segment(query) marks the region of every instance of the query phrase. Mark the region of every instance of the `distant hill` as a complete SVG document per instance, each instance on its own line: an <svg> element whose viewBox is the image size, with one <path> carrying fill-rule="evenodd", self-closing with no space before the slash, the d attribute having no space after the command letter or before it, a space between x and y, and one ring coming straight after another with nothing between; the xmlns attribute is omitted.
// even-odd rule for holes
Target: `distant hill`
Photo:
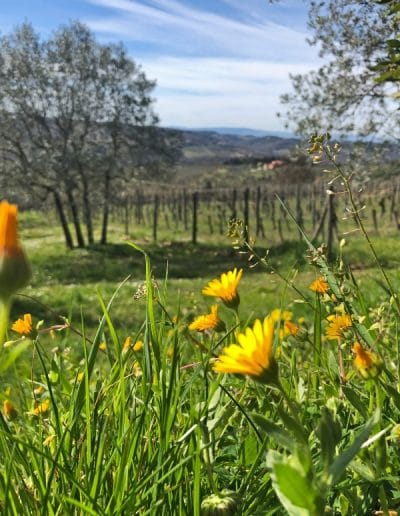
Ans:
<svg viewBox="0 0 400 516"><path fill-rule="evenodd" d="M269 158L287 158L292 150L301 142L295 138L281 137L273 135L255 136L244 134L231 134L221 133L214 130L180 130L183 142L183 157L180 163L198 165L217 165L233 159L251 159L256 158L260 159ZM243 129L238 129L239 133Z"/></svg>
<svg viewBox="0 0 400 516"><path fill-rule="evenodd" d="M307 142L294 137L287 133L285 137L274 134L258 135L259 131L243 128L228 129L224 128L199 130L174 129L180 136L182 143L182 156L177 165L174 181L179 183L236 184L240 182L247 181L251 170L259 170L261 165L269 163L275 160L283 160L290 168L284 169L285 177L291 181L299 178L303 181L312 177L306 157L304 163L300 164L299 159L302 153L296 153L297 157L293 162L293 152L296 148L307 149ZM399 174L397 163L400 159L400 151L397 145L384 145L379 142L353 141L348 139L342 142L341 160L345 162L349 159L357 161L367 167L371 176L380 177L386 177ZM302 172L306 173L307 178L303 178ZM246 134L255 131L257 135ZM272 177L280 177L272 173ZM224 131L230 131L229 135Z"/></svg>
<svg viewBox="0 0 400 516"><path fill-rule="evenodd" d="M274 131L260 130L248 128L217 127L203 128L193 128L177 127L175 128L183 131L198 132L214 132L220 134L227 135L248 136L257 137L272 136L276 136L282 138L295 138L295 135L293 133L286 131Z"/></svg>

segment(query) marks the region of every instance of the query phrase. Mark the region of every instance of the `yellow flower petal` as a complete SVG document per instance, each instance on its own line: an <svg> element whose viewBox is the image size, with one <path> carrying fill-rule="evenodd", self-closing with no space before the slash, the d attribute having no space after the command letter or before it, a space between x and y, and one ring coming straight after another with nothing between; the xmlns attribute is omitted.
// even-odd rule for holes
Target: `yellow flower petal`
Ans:
<svg viewBox="0 0 400 516"><path fill-rule="evenodd" d="M224 348L222 353L218 358L213 367L216 372L249 375L254 379L263 383L278 383L278 370L276 362L273 356L272 349L274 333L274 323L270 315L264 319L262 324L260 320L256 320L252 328L246 328L245 332L237 335L237 340L238 344L232 344Z"/></svg>
<svg viewBox="0 0 400 516"><path fill-rule="evenodd" d="M236 309L239 304L240 299L237 290L238 285L241 279L243 272L243 268L238 271L235 267L233 270L222 274L219 279L214 279L208 283L208 285L201 291L205 295L218 297L230 308Z"/></svg>
<svg viewBox="0 0 400 516"><path fill-rule="evenodd" d="M29 335L32 331L32 321L31 314L27 313L29 314L24 314L23 319L18 319L14 322L12 326L12 330L22 335Z"/></svg>
<svg viewBox="0 0 400 516"><path fill-rule="evenodd" d="M203 332L208 330L223 331L225 330L225 325L223 321L218 317L218 305L212 305L211 310L209 314L199 316L189 325L189 329L198 331Z"/></svg>

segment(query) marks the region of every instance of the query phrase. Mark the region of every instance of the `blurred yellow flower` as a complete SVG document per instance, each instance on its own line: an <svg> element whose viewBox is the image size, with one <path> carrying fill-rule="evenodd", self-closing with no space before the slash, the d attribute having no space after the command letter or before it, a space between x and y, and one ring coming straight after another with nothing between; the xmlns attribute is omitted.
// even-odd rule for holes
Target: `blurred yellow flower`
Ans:
<svg viewBox="0 0 400 516"><path fill-rule="evenodd" d="M274 323L271 317L266 317L263 322L256 320L252 328L247 328L245 332L237 335L238 344L231 344L223 349L223 354L219 356L213 367L216 372L223 373L234 373L251 376L253 379L263 383L278 383L278 367L272 351L274 336Z"/></svg>
<svg viewBox="0 0 400 516"><path fill-rule="evenodd" d="M122 351L125 353L131 348L132 348L134 352L138 352L142 349L144 345L143 341L139 340L137 340L133 345L131 336L127 336L125 340L122 347Z"/></svg>
<svg viewBox="0 0 400 516"><path fill-rule="evenodd" d="M132 345L132 340L131 336L127 336L123 344L122 349L123 352L127 352L128 350Z"/></svg>
<svg viewBox="0 0 400 516"><path fill-rule="evenodd" d="M17 410L15 408L11 402L7 399L3 401L3 414L6 419L11 420L15 418L18 414Z"/></svg>
<svg viewBox="0 0 400 516"><path fill-rule="evenodd" d="M81 382L84 378L84 372L79 372L77 376L77 382Z"/></svg>
<svg viewBox="0 0 400 516"><path fill-rule="evenodd" d="M143 341L139 340L137 340L133 346L133 350L134 352L138 352L142 349L144 345Z"/></svg>
<svg viewBox="0 0 400 516"><path fill-rule="evenodd" d="M293 313L289 311L278 309L274 309L269 316L275 325L276 324L279 328L279 338L282 339L286 336L290 334L295 335L296 329L297 327L297 333L299 330L298 326L290 322L292 318Z"/></svg>
<svg viewBox="0 0 400 516"><path fill-rule="evenodd" d="M355 368L364 379L368 379L376 377L380 373L382 366L382 362L380 358L374 353L370 351L363 348L359 342L355 342L352 349L355 354L355 357L353 363Z"/></svg>
<svg viewBox="0 0 400 516"><path fill-rule="evenodd" d="M214 330L217 332L226 330L225 324L218 316L218 307L216 304L211 306L211 313L197 317L189 326L189 330L196 330L202 332L209 330Z"/></svg>
<svg viewBox="0 0 400 516"><path fill-rule="evenodd" d="M35 396L39 396L41 394L45 391L45 388L41 385L40 385L34 389L33 392Z"/></svg>
<svg viewBox="0 0 400 516"><path fill-rule="evenodd" d="M40 403L33 409L32 414L37 415L42 415L48 412L50 405L50 403L49 399L47 399Z"/></svg>
<svg viewBox="0 0 400 516"><path fill-rule="evenodd" d="M22 335L29 335L32 331L32 321L31 314L27 313L29 314L24 314L23 319L20 318L15 321L12 326L12 330Z"/></svg>
<svg viewBox="0 0 400 516"><path fill-rule="evenodd" d="M132 371L134 376L137 377L141 376L142 372L142 370L138 361L134 361L132 365Z"/></svg>
<svg viewBox="0 0 400 516"><path fill-rule="evenodd" d="M345 331L352 326L352 322L351 317L347 314L340 314L342 315L335 314L328 317L329 324L326 330L326 335L328 339L333 340L337 340L342 338Z"/></svg>
<svg viewBox="0 0 400 516"><path fill-rule="evenodd" d="M300 327L294 323L290 321L285 321L284 324L284 328L293 336L297 336L300 330Z"/></svg>
<svg viewBox="0 0 400 516"><path fill-rule="evenodd" d="M221 275L220 279L214 279L208 283L208 284L202 291L203 294L209 296L219 297L227 307L234 309L238 307L240 300L237 288L243 273L243 268L238 271L235 267L233 271L229 271Z"/></svg>
<svg viewBox="0 0 400 516"><path fill-rule="evenodd" d="M314 281L313 281L309 287L309 289L317 293L322 294L326 293L328 291L329 287L329 286L325 279L321 276Z"/></svg>
<svg viewBox="0 0 400 516"><path fill-rule="evenodd" d="M99 350L104 351L106 350L107 346L105 342L101 342L99 345Z"/></svg>
<svg viewBox="0 0 400 516"><path fill-rule="evenodd" d="M280 322L289 321L292 319L293 313L289 311L279 309L275 309L270 313L269 317L274 321L272 322Z"/></svg>
<svg viewBox="0 0 400 516"><path fill-rule="evenodd" d="M50 434L43 442L43 446L48 446L56 439L56 435L54 434Z"/></svg>

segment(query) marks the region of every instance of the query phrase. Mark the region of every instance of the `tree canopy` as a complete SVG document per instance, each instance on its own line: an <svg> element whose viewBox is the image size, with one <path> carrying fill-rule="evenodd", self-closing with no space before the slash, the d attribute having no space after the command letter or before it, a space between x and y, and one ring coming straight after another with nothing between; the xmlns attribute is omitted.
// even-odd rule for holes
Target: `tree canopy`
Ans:
<svg viewBox="0 0 400 516"><path fill-rule="evenodd" d="M88 243L93 243L93 206L102 206L102 243L106 243L109 211L111 198L134 181L144 177L154 179L171 172L172 166L179 155L179 140L175 133L158 128L158 116L154 113L152 93L156 82L148 80L141 68L130 58L123 44L100 44L85 24L75 21L58 29L46 40L42 40L30 24L24 24L0 39L0 158L3 162L2 182L7 188L28 189L42 199L52 196L63 229L67 245L72 248L74 240L68 226L68 214L71 214L78 246L86 245L81 228L81 216L85 222Z"/></svg>
<svg viewBox="0 0 400 516"><path fill-rule="evenodd" d="M398 28L398 18L392 15L384 4L370 0L329 0L327 1L310 1L309 12L309 26L312 31L311 45L316 45L324 62L319 69L305 74L291 75L293 91L282 96L282 101L287 107L287 111L284 115L295 131L301 134L309 134L316 131L331 131L364 135L375 133L393 138L399 136L399 115L398 106L394 99L398 92L399 83L380 79L377 64L384 61L388 54L388 42L396 39Z"/></svg>

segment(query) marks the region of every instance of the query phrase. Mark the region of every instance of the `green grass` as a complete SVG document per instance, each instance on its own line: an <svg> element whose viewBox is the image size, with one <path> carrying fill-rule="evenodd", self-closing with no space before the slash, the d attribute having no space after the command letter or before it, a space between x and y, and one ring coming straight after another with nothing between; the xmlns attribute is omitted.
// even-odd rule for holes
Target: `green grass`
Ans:
<svg viewBox="0 0 400 516"><path fill-rule="evenodd" d="M74 324L80 325L82 310L88 332L97 327L99 316L98 291L106 299L110 298L117 285L126 281L112 310L115 324L129 334L135 326L143 320L145 307L144 301L133 297L144 281L145 271L142 256L128 245L122 226L114 222L111 227L111 242L106 246L95 245L86 249L66 250L58 226L45 224L46 217L37 213L26 213L21 216L22 238L32 265L33 274L31 286L22 293L38 300L41 304L21 296L17 296L13 309L13 317L30 311L38 318L54 323L58 322L56 314L71 318ZM201 241L195 246L187 241L179 240L179 235L169 232L169 238L159 243L146 242L146 231L151 233L151 229L141 226L137 239L134 231L130 237L132 241L142 243L151 258L153 276L160 284L167 278L168 284L167 309L175 312L180 308L188 319L208 309L211 299L204 298L200 292L207 282L234 267L244 267L246 282L241 290L243 317L259 317L279 305L282 299L287 303L294 296L281 281L260 264L254 268L249 268L248 255L239 254L233 247L231 240L225 235L213 236L208 243ZM307 287L315 277L307 262L305 245L297 240L297 234L292 231L293 240L268 246L268 242L260 240L256 248L261 256L268 247L270 261L284 276L292 277L294 271L298 271L296 283L301 288ZM376 291L378 296L383 294L373 261L365 243L357 234L352 234L343 250L345 260L349 263L367 287L366 292ZM394 280L398 278L397 268L400 245L397 235L389 232L387 236L375 237L374 241L384 266L393 272ZM300 310L296 303L291 303L291 309L300 314Z"/></svg>
<svg viewBox="0 0 400 516"><path fill-rule="evenodd" d="M59 229L37 213L21 215L22 238L34 270L31 285L14 299L13 318L30 311L35 321L45 320L41 330L31 344L27 340L3 349L1 400L10 399L19 414L0 416L0 514L101 515L207 515L200 505L212 494L227 499L224 490L232 490L236 514L251 516L291 514L319 516L329 509L333 515L367 514L400 506L398 440L396 425L400 419L400 384L398 327L400 318L364 242L352 233L327 276L330 292L318 302L308 286L326 265L313 250L314 267L294 229L291 240L281 244L278 239L257 242L257 250L262 256L268 247L271 268L266 268L234 250L228 238L215 235L195 246L182 240L176 232L166 232L158 244L151 242L148 227L132 228L131 241L141 244L147 255L129 245L117 220L112 221L110 245L65 251ZM270 387L238 375L217 375L212 369L214 356L235 339L235 332L278 307L295 312L293 318L306 317L299 336L275 334L274 345L281 380ZM188 324L195 316L207 312L215 299L201 296L201 289L212 279L235 266L245 268L239 288L240 298L239 317L220 303L219 314L227 324L227 332L215 336L187 331ZM324 339L328 317L342 306L352 316L353 326L343 336L341 351L347 382L341 381L337 343ZM351 349L355 339L380 356L384 366L377 379L363 380L354 369ZM396 289L400 279L397 267L398 237L390 228L385 236L375 237L375 244ZM143 350L122 352L121 348L127 336L144 341ZM45 330L63 321L60 315L72 321L72 328L48 334ZM37 404L48 400L49 410L37 415ZM343 260L354 268L355 283ZM147 295L135 295L146 284Z"/></svg>

